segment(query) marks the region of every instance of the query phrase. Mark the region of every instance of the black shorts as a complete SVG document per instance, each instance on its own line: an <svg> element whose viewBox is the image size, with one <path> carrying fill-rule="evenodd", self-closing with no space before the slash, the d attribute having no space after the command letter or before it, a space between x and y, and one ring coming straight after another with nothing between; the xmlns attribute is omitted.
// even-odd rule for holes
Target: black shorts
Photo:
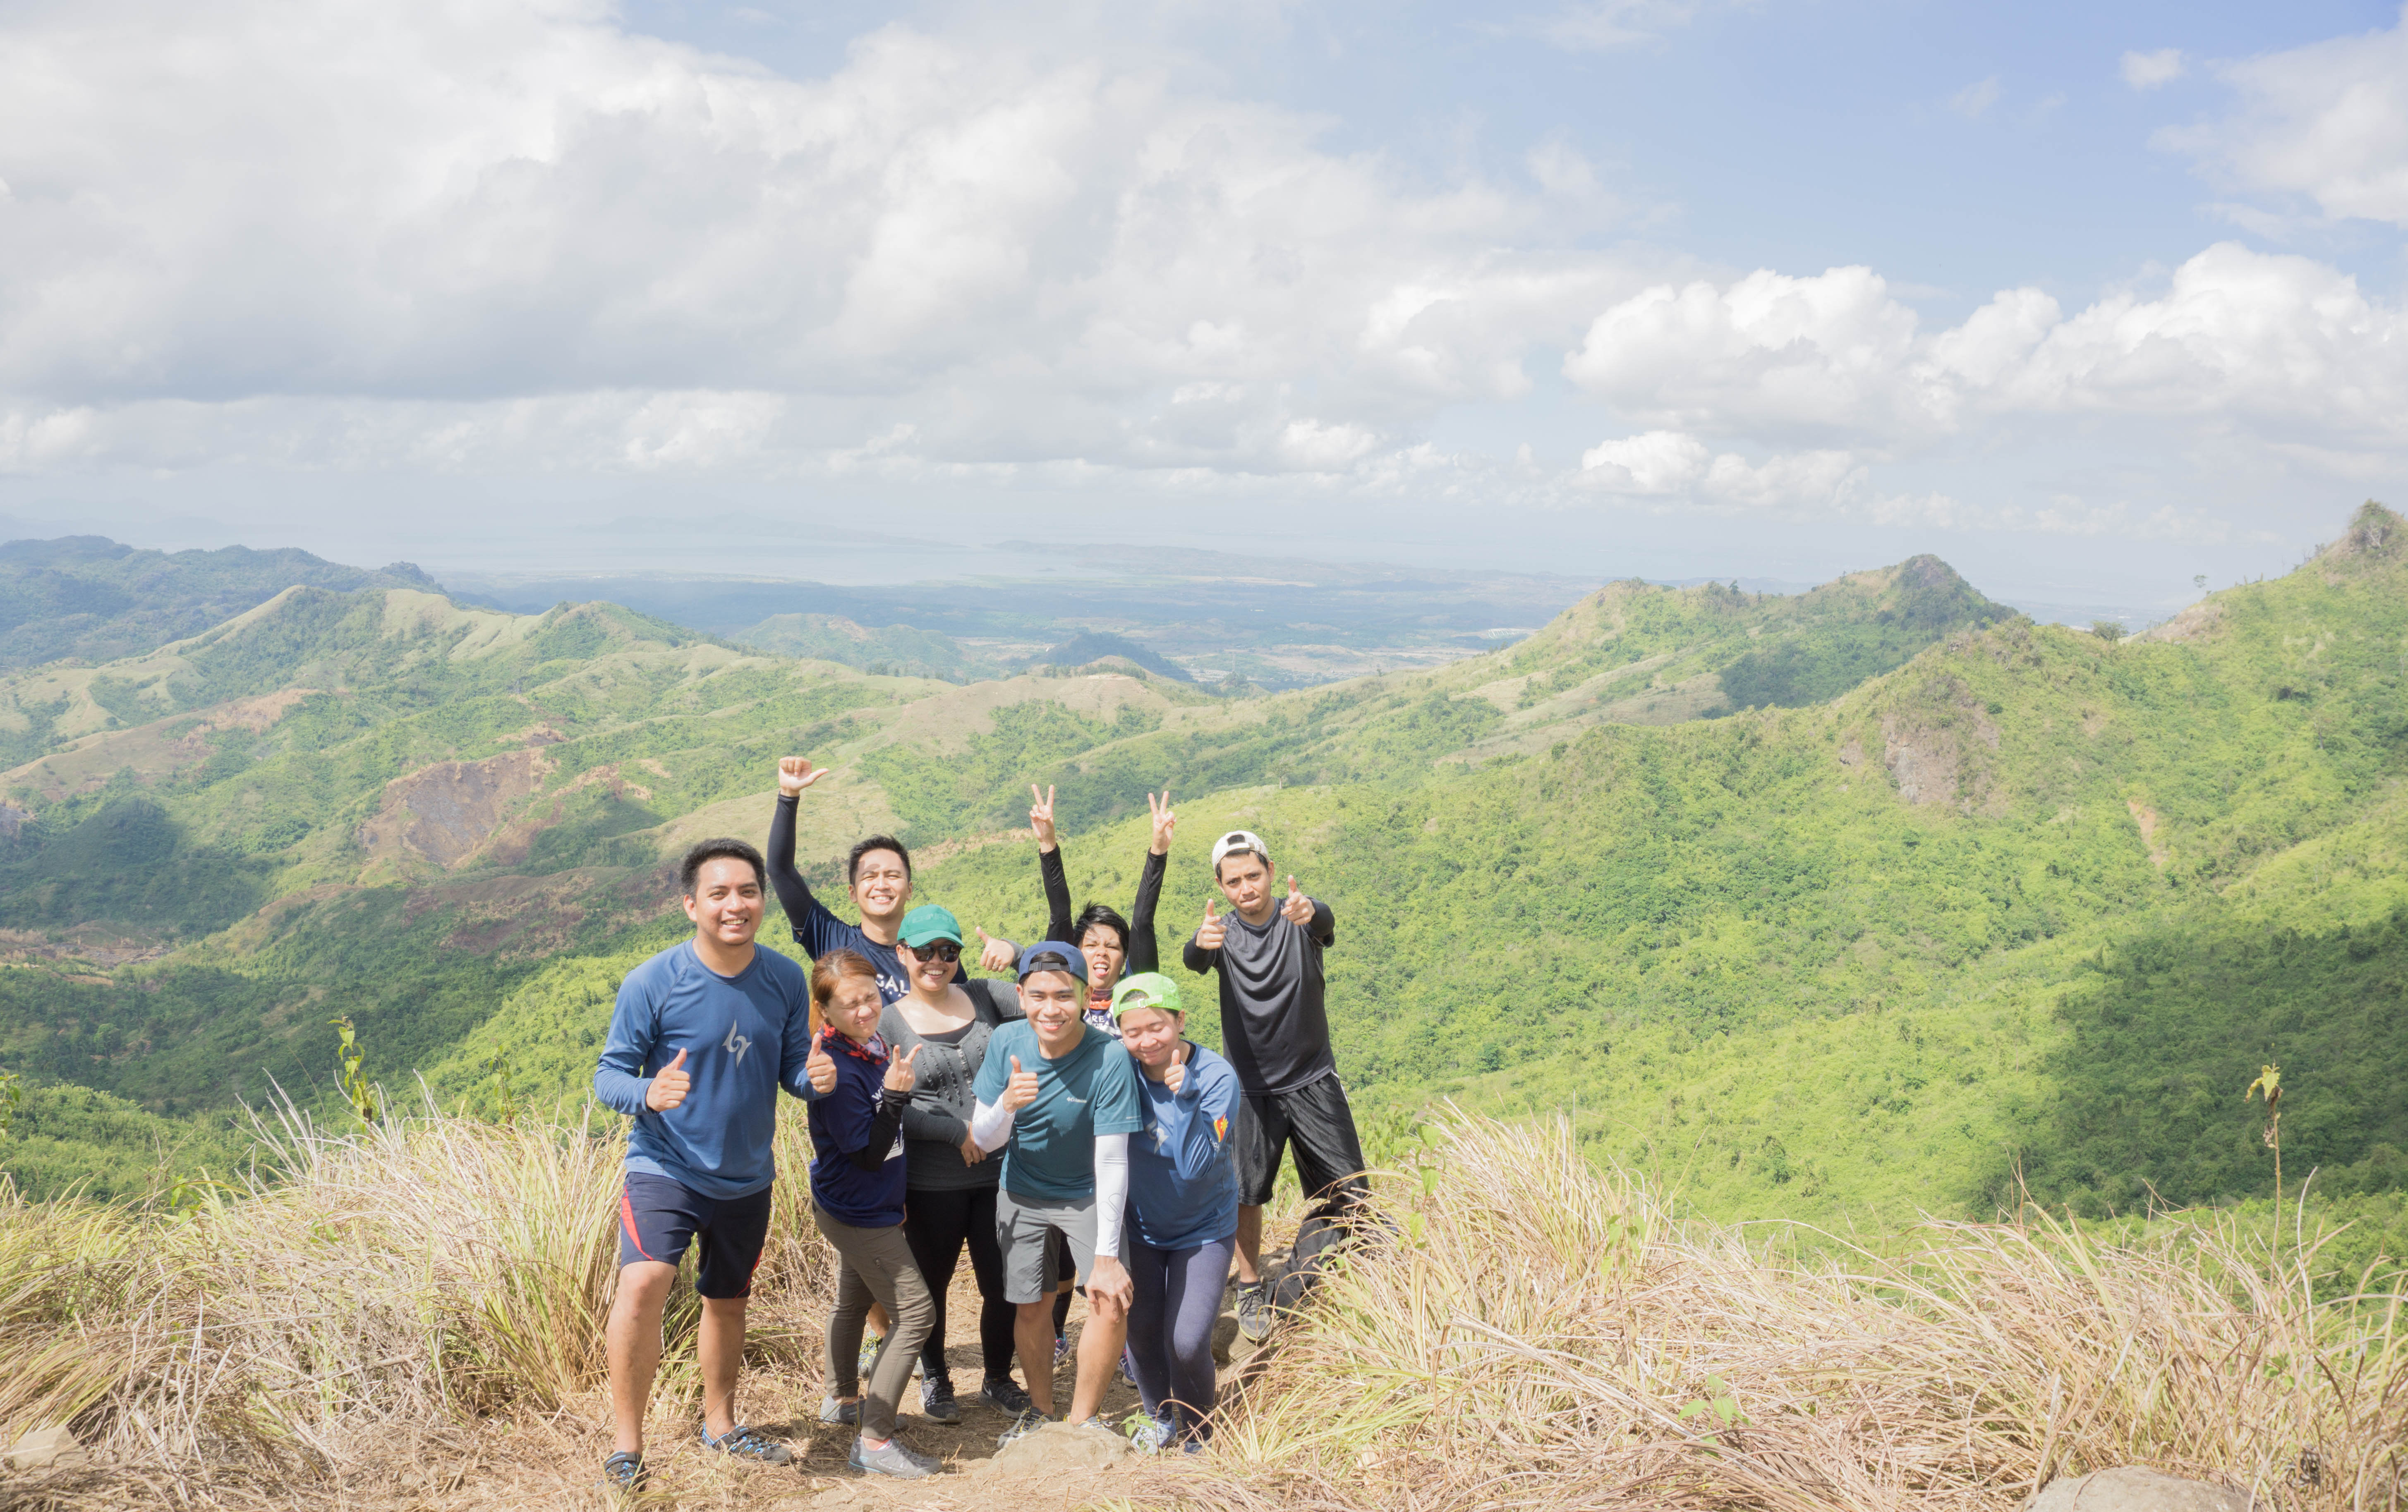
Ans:
<svg viewBox="0 0 2408 1512"><path fill-rule="evenodd" d="M715 1199L695 1192L671 1178L648 1173L626 1172L621 1202L620 1262L623 1266L644 1260L677 1264L696 1236L701 1240L695 1291L704 1298L730 1299L749 1296L752 1277L764 1250L771 1210L771 1188L738 1198Z"/></svg>
<svg viewBox="0 0 2408 1512"><path fill-rule="evenodd" d="M1354 1122L1340 1081L1334 1073L1286 1093L1245 1096L1239 1110L1236 1155L1241 1205L1264 1206L1272 1194L1283 1150L1293 1145L1299 1179L1310 1201L1321 1202L1334 1195L1351 1204L1369 1193L1362 1173L1366 1165Z"/></svg>

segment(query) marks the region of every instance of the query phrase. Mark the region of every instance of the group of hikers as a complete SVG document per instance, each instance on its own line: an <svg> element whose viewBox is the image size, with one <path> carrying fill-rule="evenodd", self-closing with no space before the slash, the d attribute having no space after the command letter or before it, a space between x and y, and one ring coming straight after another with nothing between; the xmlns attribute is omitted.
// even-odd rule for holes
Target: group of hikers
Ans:
<svg viewBox="0 0 2408 1512"><path fill-rule="evenodd" d="M747 1461L784 1464L793 1449L734 1416L748 1291L768 1232L779 1090L808 1103L813 1220L840 1261L827 1331L825 1423L854 1430L849 1462L863 1473L918 1478L941 1467L897 1434L899 1402L916 1366L924 1417L949 1424L961 1419L947 1360L946 1296L966 1250L980 1296L981 1398L1011 1417L1005 1444L1052 1421L1093 1422L1116 1369L1133 1379L1143 1407L1129 1434L1146 1451L1199 1448L1211 1436L1217 1392L1211 1334L1234 1263L1239 1328L1259 1342L1275 1321L1261 1258L1262 1213L1289 1147L1306 1191L1338 1214L1361 1201L1365 1159L1329 1046L1321 954L1335 937L1329 906L1276 878L1266 841L1242 829L1217 837L1210 857L1226 915L1211 901L1181 957L1189 973L1217 975L1223 1052L1187 1038L1181 988L1161 972L1154 922L1176 822L1168 792L1149 796L1153 834L1130 914L1093 902L1074 917L1050 791L1031 790L1048 932L1026 947L980 931L975 979L959 920L941 906L913 906L910 850L891 834L862 838L846 856L845 881L860 922L845 922L815 896L794 861L798 806L829 769L785 757L766 854L742 839L707 839L686 851L679 877L694 935L631 970L621 987L595 1079L596 1099L631 1118L620 1215L620 1279L606 1330L614 1430L603 1484L626 1491L644 1484L643 1434L666 1302L686 1250L696 1248L703 1447ZM1087 1304L1067 1417L1056 1418L1054 1383L1074 1290ZM773 891L807 963L755 943Z"/></svg>

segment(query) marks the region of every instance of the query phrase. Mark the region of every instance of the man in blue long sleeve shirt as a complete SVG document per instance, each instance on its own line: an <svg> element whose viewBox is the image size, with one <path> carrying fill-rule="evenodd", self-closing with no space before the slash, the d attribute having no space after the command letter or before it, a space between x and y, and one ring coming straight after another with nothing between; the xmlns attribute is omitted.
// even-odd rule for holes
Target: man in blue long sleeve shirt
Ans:
<svg viewBox="0 0 2408 1512"><path fill-rule="evenodd" d="M636 967L623 982L595 1077L596 1100L631 1118L621 1205L621 1277L606 1334L614 1417L614 1447L603 1468L606 1486L632 1490L643 1481L642 1430L659 1357L661 1315L687 1246L701 1243L696 1289L704 1303L697 1349L704 1387L705 1447L762 1462L786 1463L792 1451L735 1421L732 1405L744 1339L747 1296L767 1231L778 1089L808 1100L834 1081L834 1065L811 1042L808 976L796 963L753 943L765 910L765 868L759 852L740 839L702 841L687 852L681 868L684 907L696 934Z"/></svg>

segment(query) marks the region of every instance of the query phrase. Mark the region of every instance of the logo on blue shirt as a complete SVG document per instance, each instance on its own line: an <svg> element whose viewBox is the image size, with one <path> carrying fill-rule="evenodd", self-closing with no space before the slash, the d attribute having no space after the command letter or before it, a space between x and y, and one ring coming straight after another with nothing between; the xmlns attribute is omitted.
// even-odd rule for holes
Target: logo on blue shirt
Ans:
<svg viewBox="0 0 2408 1512"><path fill-rule="evenodd" d="M727 1036L722 1048L733 1051L736 1057L736 1063L739 1066L752 1041L738 1033L738 1024L732 1020Z"/></svg>

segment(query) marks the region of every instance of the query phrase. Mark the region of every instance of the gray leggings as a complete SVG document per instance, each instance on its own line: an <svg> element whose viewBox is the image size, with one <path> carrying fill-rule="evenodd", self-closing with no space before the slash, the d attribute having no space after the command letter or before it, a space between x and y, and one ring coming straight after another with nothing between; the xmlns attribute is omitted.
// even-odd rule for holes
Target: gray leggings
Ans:
<svg viewBox="0 0 2408 1512"><path fill-rule="evenodd" d="M827 1393L833 1398L848 1397L866 1385L858 1379L858 1356L867 1310L873 1300L886 1310L892 1323L862 1394L861 1434L869 1439L885 1440L894 1435L898 1401L934 1321L935 1306L899 1224L884 1228L856 1228L841 1223L814 1204L814 1222L840 1256L836 1299L827 1322Z"/></svg>
<svg viewBox="0 0 2408 1512"><path fill-rule="evenodd" d="M1143 1405L1149 1413L1162 1417L1168 1408L1184 1436L1207 1439L1217 1391L1211 1335L1233 1257L1235 1235L1176 1251L1152 1248L1125 1229L1122 1242L1135 1293L1128 1313L1127 1344Z"/></svg>

